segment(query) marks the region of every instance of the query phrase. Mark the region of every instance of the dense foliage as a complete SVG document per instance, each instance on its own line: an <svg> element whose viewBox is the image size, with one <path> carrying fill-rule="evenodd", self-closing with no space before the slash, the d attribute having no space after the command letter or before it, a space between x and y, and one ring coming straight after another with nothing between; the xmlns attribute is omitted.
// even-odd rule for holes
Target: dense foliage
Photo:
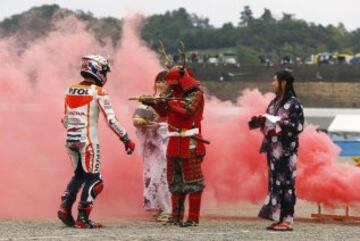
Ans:
<svg viewBox="0 0 360 241"><path fill-rule="evenodd" d="M157 47L156 39L162 39L171 50L176 49L179 40L183 40L189 49L217 49L229 47L236 48L238 52L238 58L253 61L255 56L263 54L264 55L282 56L287 55L299 57L303 59L311 54L323 52L327 52L356 53L360 52L360 29L351 32L346 30L345 26L341 23L337 26L330 25L326 26L309 23L304 20L296 19L293 15L284 13L281 19L274 18L270 10L265 8L263 14L256 19L248 5L241 11L239 11L239 22L236 27L231 23L225 23L221 28L215 28L209 24L209 20L189 13L183 8L160 15L155 15L148 17L143 29L143 38L150 43Z"/></svg>
<svg viewBox="0 0 360 241"><path fill-rule="evenodd" d="M200 17L195 14L188 13L186 9L182 8L162 14L156 14L145 18L141 33L144 40L148 42L151 47L155 49L159 47L159 38L163 41L169 52L176 53L180 39L186 43L187 50L198 50L221 49L229 48L237 52L237 57L241 62L246 61L250 63L257 61L258 55L270 55L276 58L280 56L289 55L303 59L311 54L322 52L334 52L354 54L360 52L360 29L349 31L340 22L338 26L329 25L325 26L306 22L305 20L297 19L293 15L284 13L280 19L275 18L269 9L265 8L262 15L258 18L254 17L251 8L247 6L239 10L239 21L237 25L226 23L217 28L211 25L208 18ZM67 16L72 15L85 23L88 30L92 31L100 42L104 41L109 37L115 45L120 41L121 21L112 17L98 19L88 12L86 13L80 10L75 12L61 8L57 5L45 5L40 7L35 7L26 12L9 17L0 22L0 37L22 36L24 46L30 40L42 37L54 29L54 23L58 20Z"/></svg>

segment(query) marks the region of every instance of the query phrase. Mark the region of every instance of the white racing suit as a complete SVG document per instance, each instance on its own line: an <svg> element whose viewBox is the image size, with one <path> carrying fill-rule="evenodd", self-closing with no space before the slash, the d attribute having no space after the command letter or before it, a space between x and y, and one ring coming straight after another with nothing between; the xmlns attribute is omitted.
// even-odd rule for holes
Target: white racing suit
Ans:
<svg viewBox="0 0 360 241"><path fill-rule="evenodd" d="M104 89L95 85L88 86L86 85L75 84L70 87L66 93L65 106L65 111L64 124L67 130L66 145L70 157L73 162L74 170L76 170L77 166L80 162L85 172L91 174L99 173L100 163L100 149L97 132L99 114L100 110L104 115L110 128L111 128L120 139L127 138L125 129L118 123L112 106Z"/></svg>
<svg viewBox="0 0 360 241"><path fill-rule="evenodd" d="M97 132L99 113L102 112L106 119L109 126L122 141L129 140L125 130L118 122L108 96L103 88L95 85L84 85L80 83L70 86L66 93L65 104L65 115L62 121L66 129L66 146L69 156L72 161L75 175L71 179L62 197L62 203L61 207L71 212L71 208L82 185L84 185L79 206L79 215L82 215L87 219L91 210L93 200L103 190L103 183L100 174L100 147ZM68 223L72 224L72 220Z"/></svg>

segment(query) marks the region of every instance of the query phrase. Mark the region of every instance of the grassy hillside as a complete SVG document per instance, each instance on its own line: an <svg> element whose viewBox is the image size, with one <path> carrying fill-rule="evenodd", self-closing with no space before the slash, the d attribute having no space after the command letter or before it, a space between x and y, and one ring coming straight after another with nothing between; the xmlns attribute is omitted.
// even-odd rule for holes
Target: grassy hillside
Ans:
<svg viewBox="0 0 360 241"><path fill-rule="evenodd" d="M0 38L8 38L12 37L16 39L20 47L25 47L34 40L46 36L51 31L55 30L57 22L67 17L72 16L85 23L86 29L94 34L96 38L99 42L103 42L109 38L116 44L120 40L121 22L119 19L109 17L105 18L95 18L90 12L86 13L80 10L75 12L61 7L55 4L53 5L45 5L38 7L34 7L22 13L14 15L0 22Z"/></svg>

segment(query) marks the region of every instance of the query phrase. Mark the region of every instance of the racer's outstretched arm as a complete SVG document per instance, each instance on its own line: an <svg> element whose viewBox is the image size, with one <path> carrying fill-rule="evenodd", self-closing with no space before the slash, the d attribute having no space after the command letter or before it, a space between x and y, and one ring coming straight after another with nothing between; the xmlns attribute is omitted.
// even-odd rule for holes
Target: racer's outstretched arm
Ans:
<svg viewBox="0 0 360 241"><path fill-rule="evenodd" d="M117 119L111 103L108 95L106 94L105 90L101 89L102 90L98 91L98 95L97 102L100 109L107 121L108 126L110 127L112 131L116 134L125 145L125 149L128 154L130 154L134 151L135 145L129 138L127 133L124 127L121 126Z"/></svg>

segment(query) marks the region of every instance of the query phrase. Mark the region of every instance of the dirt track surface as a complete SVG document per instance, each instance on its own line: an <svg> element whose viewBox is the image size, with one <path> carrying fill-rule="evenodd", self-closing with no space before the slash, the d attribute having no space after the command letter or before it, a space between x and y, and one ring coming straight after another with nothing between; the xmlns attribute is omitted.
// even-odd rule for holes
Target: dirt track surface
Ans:
<svg viewBox="0 0 360 241"><path fill-rule="evenodd" d="M271 232L264 229L268 222L254 219L239 218L235 219L219 220L207 219L202 222L201 226L194 228L165 227L160 224L147 221L121 221L117 223L106 223L106 228L98 230L78 230L71 228L67 228L58 223L22 222L1 222L1 235L0 240L124 240L128 241L147 240L152 240L156 241L165 240L210 240L297 240L332 240L336 241L345 240L360 240L360 225L356 224L322 223L297 221L294 232Z"/></svg>
<svg viewBox="0 0 360 241"><path fill-rule="evenodd" d="M200 226L192 228L181 228L177 226L164 226L151 220L151 218L142 217L108 221L103 222L107 227L97 230L80 230L66 227L59 222L31 221L24 222L0 220L0 241L7 240L97 240L154 241L168 240L175 241L186 240L193 241L240 240L251 241L258 240L305 241L314 240L343 241L360 241L360 222L322 220L322 221L311 219L310 214L318 209L313 205L302 204L297 206L298 217L295 221L294 232L277 232L264 230L271 223L270 222L256 218L256 213L259 206L250 206L245 208L239 209L204 210L204 214Z"/></svg>

